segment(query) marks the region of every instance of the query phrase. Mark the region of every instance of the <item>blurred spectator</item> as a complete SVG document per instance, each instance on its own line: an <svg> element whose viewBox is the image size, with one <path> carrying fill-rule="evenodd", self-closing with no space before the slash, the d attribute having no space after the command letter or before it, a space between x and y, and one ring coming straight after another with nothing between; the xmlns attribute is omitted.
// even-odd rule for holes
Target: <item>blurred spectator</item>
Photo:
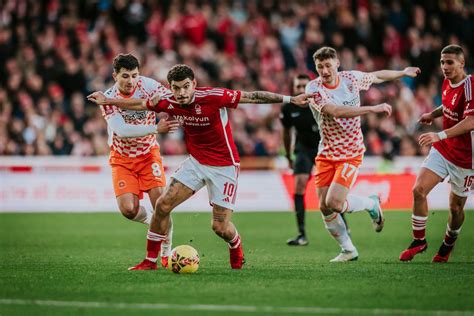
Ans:
<svg viewBox="0 0 474 316"><path fill-rule="evenodd" d="M314 78L313 52L324 45L331 45L340 51L341 69L372 71L383 68L401 69L409 65L421 67L423 73L415 80L405 80L371 88L363 97L362 104L390 103L394 108L393 116L388 119L369 114L363 121L367 154L384 156L425 154L426 149L417 147L416 140L421 131L416 119L423 113L439 105L441 77L439 69L439 51L445 44L454 43L463 45L468 52L474 50L474 5L469 1L338 1L230 0L226 1L204 0L166 0L64 1L2 0L0 7L0 155L104 155L108 153L106 124L95 105L85 102L85 95L96 90L104 90L113 85L111 61L116 54L127 51L135 54L141 61L141 72L166 84L166 72L174 63L187 63L194 68L199 84L249 90L263 89L289 94L288 81L296 73L307 72ZM280 137L281 127L277 118L279 105L243 105L230 113L235 139L239 152L244 156L276 156L281 148ZM162 137L161 146L164 155L185 154L182 132ZM465 64L472 65L472 59Z"/></svg>

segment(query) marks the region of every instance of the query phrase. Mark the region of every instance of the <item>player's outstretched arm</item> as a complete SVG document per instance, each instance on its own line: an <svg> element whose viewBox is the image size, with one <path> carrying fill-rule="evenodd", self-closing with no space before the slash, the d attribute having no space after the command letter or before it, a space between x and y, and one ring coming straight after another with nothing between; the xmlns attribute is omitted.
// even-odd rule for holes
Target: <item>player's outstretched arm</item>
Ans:
<svg viewBox="0 0 474 316"><path fill-rule="evenodd" d="M115 114L107 119L107 123L114 133L118 136L122 138L129 138L140 137L158 133L163 134L168 133L172 133L177 130L179 126L179 122L175 120L169 120L165 118L159 120L158 125L131 124L126 123L123 117L119 114Z"/></svg>
<svg viewBox="0 0 474 316"><path fill-rule="evenodd" d="M327 103L322 107L321 112L325 113L337 118L351 118L363 115L370 113L383 113L388 116L390 116L392 112L392 108L389 104L385 103L380 104L372 106L368 106L356 107L335 105Z"/></svg>
<svg viewBox="0 0 474 316"><path fill-rule="evenodd" d="M373 76L374 74L376 78L373 83L382 83L382 82L394 80L399 79L403 77L411 77L413 78L420 74L421 72L420 68L416 67L406 67L405 69L401 71L389 70L383 70L372 72Z"/></svg>
<svg viewBox="0 0 474 316"><path fill-rule="evenodd" d="M241 97L239 103L256 103L260 104L277 103L292 103L296 105L305 105L309 103L309 98L313 95L309 94L301 94L297 96L292 96L292 97L274 93L266 91L252 91L254 92L241 91Z"/></svg>
<svg viewBox="0 0 474 316"><path fill-rule="evenodd" d="M87 96L87 100L95 103L98 105L113 105L123 109L132 110L147 110L146 104L147 100L145 99L132 99L134 98L126 99L119 99L107 98L101 91L97 91Z"/></svg>
<svg viewBox="0 0 474 316"><path fill-rule="evenodd" d="M420 135L419 140L419 144L422 146L428 146L436 142L444 139L461 135L469 132L474 130L474 116L468 116L454 126L448 129L442 131L438 133L431 132Z"/></svg>

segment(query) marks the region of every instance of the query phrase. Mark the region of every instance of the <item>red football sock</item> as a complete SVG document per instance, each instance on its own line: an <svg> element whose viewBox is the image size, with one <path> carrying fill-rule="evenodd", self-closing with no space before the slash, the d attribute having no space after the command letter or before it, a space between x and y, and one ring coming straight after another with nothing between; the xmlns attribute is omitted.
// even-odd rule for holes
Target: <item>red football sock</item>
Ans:
<svg viewBox="0 0 474 316"><path fill-rule="evenodd" d="M160 252L161 246L162 241L166 239L166 235L162 235L148 231L147 236L147 252L146 259L147 259L153 262L156 262Z"/></svg>
<svg viewBox="0 0 474 316"><path fill-rule="evenodd" d="M414 239L422 240L426 239L425 238L426 223L428 218L427 216L420 216L412 215L412 223L413 235Z"/></svg>
<svg viewBox="0 0 474 316"><path fill-rule="evenodd" d="M230 248L234 249L238 247L239 246L241 242L240 236L237 231L236 234L233 239L228 242Z"/></svg>

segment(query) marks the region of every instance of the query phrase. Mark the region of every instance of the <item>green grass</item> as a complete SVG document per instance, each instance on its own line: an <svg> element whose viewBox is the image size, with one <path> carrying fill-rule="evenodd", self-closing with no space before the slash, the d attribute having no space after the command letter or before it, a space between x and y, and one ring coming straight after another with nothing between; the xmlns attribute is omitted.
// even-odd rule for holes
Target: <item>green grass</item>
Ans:
<svg viewBox="0 0 474 316"><path fill-rule="evenodd" d="M319 312L323 314L361 314L376 313L378 308L389 314L416 314L420 311L464 311L474 313L474 247L474 213L468 212L460 238L448 264L434 264L430 262L443 237L448 212L437 212L430 214L427 236L430 248L409 263L398 262L398 254L410 243L411 229L409 212L388 212L385 230L380 235L373 231L367 214L359 213L348 216L354 242L360 253L359 261L343 264L329 264L329 260L339 252L338 246L325 230L319 213L312 212L307 215L309 246L292 248L285 244L286 239L295 235L295 222L293 213L235 213L234 220L242 236L247 263L242 271L230 270L226 245L210 229L210 213L174 213L175 233L174 245L190 244L200 252L201 263L198 273L191 275L176 275L166 270L129 272L126 268L139 262L144 256L146 226L124 220L120 215L107 213L62 214L0 214L0 315L97 315L164 314L171 315L266 314L307 314ZM29 300L100 302L104 306L63 306L39 305ZM214 311L194 304L225 305L223 310ZM15 305L5 299L28 300ZM233 311L227 305L236 305L237 309ZM170 305L135 305L141 303ZM130 304L117 306L116 302ZM295 309L307 306L313 309Z"/></svg>

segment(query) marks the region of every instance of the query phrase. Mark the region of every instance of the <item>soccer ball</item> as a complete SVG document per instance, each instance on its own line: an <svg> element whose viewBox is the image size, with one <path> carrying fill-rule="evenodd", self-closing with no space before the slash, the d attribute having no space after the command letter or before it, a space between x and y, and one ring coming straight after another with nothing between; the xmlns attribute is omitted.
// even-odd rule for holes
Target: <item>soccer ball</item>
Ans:
<svg viewBox="0 0 474 316"><path fill-rule="evenodd" d="M175 273L194 273L198 270L199 266L200 259L197 251L192 247L188 245L180 245L173 249L171 253L170 259L168 264L168 268Z"/></svg>

